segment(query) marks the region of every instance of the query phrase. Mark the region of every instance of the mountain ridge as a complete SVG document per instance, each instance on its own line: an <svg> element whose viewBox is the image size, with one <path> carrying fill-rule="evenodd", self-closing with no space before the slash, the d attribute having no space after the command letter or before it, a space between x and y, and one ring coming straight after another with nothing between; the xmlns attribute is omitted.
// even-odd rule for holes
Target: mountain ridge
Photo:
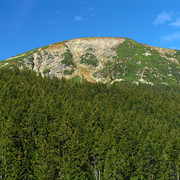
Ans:
<svg viewBox="0 0 180 180"><path fill-rule="evenodd" d="M173 84L178 85L180 84L180 51L178 50L155 47L137 42L129 38L117 37L89 37L85 38L81 38L73 39L52 44L32 50L16 56L12 57L0 62L0 68L5 67L12 68L16 66L21 69L26 68L30 69L45 76L56 77L60 78L64 77L68 79L72 79L76 81L81 81L85 79L91 82L95 82L112 83L116 81L121 81L132 82L136 84L142 83L149 84L164 84L169 85Z"/></svg>

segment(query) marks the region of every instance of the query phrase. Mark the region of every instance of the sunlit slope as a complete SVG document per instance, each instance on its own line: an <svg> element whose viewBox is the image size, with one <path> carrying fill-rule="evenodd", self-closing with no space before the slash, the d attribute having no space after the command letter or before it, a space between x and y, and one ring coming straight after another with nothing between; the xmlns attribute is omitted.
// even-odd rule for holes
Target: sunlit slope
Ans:
<svg viewBox="0 0 180 180"><path fill-rule="evenodd" d="M154 47L138 43L133 40L126 38L98 37L100 38L84 38L74 39L53 44L32 50L16 56L12 57L0 62L0 68L5 67L11 68L15 66L21 68L26 68L31 69L36 72L50 77L55 76L59 78L63 77L80 81L83 79L93 82L97 82L99 81L105 83L107 82L112 83L115 81L130 82L137 84L141 83L150 84L180 85L180 51L176 50Z"/></svg>

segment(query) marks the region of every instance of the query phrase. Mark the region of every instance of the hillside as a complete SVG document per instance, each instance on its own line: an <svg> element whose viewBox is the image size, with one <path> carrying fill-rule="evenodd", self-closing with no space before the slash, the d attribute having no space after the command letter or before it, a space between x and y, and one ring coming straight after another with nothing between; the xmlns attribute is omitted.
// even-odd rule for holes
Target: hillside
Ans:
<svg viewBox="0 0 180 180"><path fill-rule="evenodd" d="M81 81L84 79L91 82L113 83L114 81L131 82L137 84L141 83L155 85L153 84L180 85L180 51L171 49L160 48L138 43L131 39L125 38L112 38L108 37L104 38L82 38L70 40L53 44L32 50L16 56L12 57L0 62L0 68L7 67L11 68L15 66L19 67L20 69L27 68L46 76L62 78L63 77L77 81Z"/></svg>
<svg viewBox="0 0 180 180"><path fill-rule="evenodd" d="M180 128L180 87L176 86L154 85L155 86L141 84L137 86L130 83L116 83L112 85L100 83L93 83L85 81L81 83L76 83L69 80L38 76L33 71L21 70L15 69L4 69L0 71L0 130L1 134L0 139L0 179L27 180L25 179L38 180L49 180L53 179L72 180L111 180L131 180L154 180L152 179L167 180L176 179L180 170L180 140L179 136Z"/></svg>

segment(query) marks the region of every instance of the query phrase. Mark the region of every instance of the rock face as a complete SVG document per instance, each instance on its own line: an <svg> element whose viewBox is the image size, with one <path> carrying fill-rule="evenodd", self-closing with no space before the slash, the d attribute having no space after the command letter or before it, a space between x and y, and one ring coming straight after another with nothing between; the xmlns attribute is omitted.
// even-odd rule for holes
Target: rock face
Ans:
<svg viewBox="0 0 180 180"><path fill-rule="evenodd" d="M11 68L17 66L20 68L27 68L32 70L45 76L56 77L60 78L64 77L69 79L73 79L80 82L83 78L94 83L99 81L105 83L122 82L127 81L131 82L151 84L151 85L159 83L164 84L180 84L180 51L154 47L138 43L128 38L107 38L82 38L70 40L53 44L40 48L35 49L25 53L13 57L0 62L0 68L5 67Z"/></svg>

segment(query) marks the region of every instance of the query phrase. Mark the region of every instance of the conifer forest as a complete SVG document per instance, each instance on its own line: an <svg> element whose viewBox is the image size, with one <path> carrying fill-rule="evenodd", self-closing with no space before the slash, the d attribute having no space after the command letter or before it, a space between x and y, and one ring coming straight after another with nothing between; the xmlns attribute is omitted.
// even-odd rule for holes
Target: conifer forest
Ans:
<svg viewBox="0 0 180 180"><path fill-rule="evenodd" d="M178 178L180 170L180 86L156 85L155 86L143 84L135 85L131 83L119 82L113 84L93 83L84 80L80 82L52 77L43 77L29 70L9 69L5 68L0 70L0 179L5 180L54 180L58 179L65 180L174 180Z"/></svg>

